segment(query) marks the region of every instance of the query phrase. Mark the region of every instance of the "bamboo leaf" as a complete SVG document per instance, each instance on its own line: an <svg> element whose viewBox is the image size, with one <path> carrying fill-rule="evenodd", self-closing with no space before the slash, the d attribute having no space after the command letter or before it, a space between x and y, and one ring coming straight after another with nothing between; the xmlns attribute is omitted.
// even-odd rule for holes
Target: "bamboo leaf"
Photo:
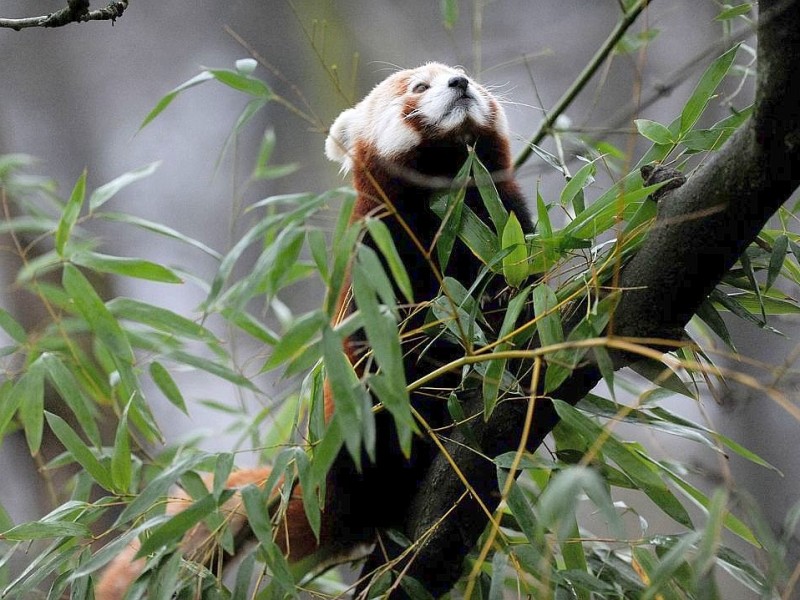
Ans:
<svg viewBox="0 0 800 600"><path fill-rule="evenodd" d="M80 213L85 197L87 171L85 169L78 179L73 189L70 197L65 206L57 227L55 237L55 247L57 252L60 257L64 257L66 245L70 237L71 233Z"/></svg>
<svg viewBox="0 0 800 600"><path fill-rule="evenodd" d="M44 369L49 379L58 391L59 395L73 413L84 432L94 445L99 447L102 443L97 422L97 411L82 388L74 374L55 353L43 353L37 361Z"/></svg>
<svg viewBox="0 0 800 600"><path fill-rule="evenodd" d="M184 399L177 385L165 367L157 361L153 361L149 367L149 372L153 381L164 395L171 403L185 414L188 415L188 410Z"/></svg>
<svg viewBox="0 0 800 600"><path fill-rule="evenodd" d="M213 75L207 71L203 71L175 88L159 100L156 105L145 118L139 127L139 131L147 125L169 106L178 95L180 93L185 90L210 80L213 79Z"/></svg>
<svg viewBox="0 0 800 600"><path fill-rule="evenodd" d="M129 401L120 417L115 435L111 464L111 472L112 480L116 489L126 492L130 490L132 478L132 458L130 444L130 438L128 428L128 410L130 406Z"/></svg>
<svg viewBox="0 0 800 600"><path fill-rule="evenodd" d="M117 519L114 525L116 527L133 520L140 516L153 507L156 503L164 501L164 496L172 485L185 473L196 466L207 457L202 454L175 457L169 466L153 478L150 482L133 500L122 512Z"/></svg>
<svg viewBox="0 0 800 600"><path fill-rule="evenodd" d="M681 137L691 129L700 117L733 63L739 46L736 45L717 58L706 70L692 93L681 114L679 130Z"/></svg>
<svg viewBox="0 0 800 600"><path fill-rule="evenodd" d="M265 100L271 99L274 95L272 91L264 81L239 72L225 69L211 69L207 71L218 81L231 88L245 93L251 96Z"/></svg>
<svg viewBox="0 0 800 600"><path fill-rule="evenodd" d="M458 0L440 0L441 11L444 27L449 30L450 30L454 27L458 20L459 12Z"/></svg>
<svg viewBox="0 0 800 600"><path fill-rule="evenodd" d="M515 288L519 288L528 276L527 251L524 234L516 215L512 212L509 216L502 231L502 249L510 251L502 258L503 273L506 280L511 287Z"/></svg>
<svg viewBox="0 0 800 600"><path fill-rule="evenodd" d="M602 437L605 441L602 447L602 452L614 461L623 472L668 515L684 526L691 528L692 522L686 510L678 501L650 464L639 454L631 450L629 446L618 441L613 435L605 436L601 427L581 414L578 410L562 401L556 399L554 403L556 410L563 421L576 430L591 445L595 440Z"/></svg>
<svg viewBox="0 0 800 600"><path fill-rule="evenodd" d="M104 204L121 190L129 185L152 175L160 165L162 161L157 161L126 173L103 185L98 188L90 195L89 202L89 211L93 212Z"/></svg>
<svg viewBox="0 0 800 600"><path fill-rule="evenodd" d="M24 429L27 444L32 455L36 455L39 451L42 439L44 415L44 390L43 371L36 364L41 364L36 360L18 380L8 395L8 406L0 407L0 422L4 429L17 410L19 411L19 417Z"/></svg>
<svg viewBox="0 0 800 600"><path fill-rule="evenodd" d="M114 256L88 251L80 251L71 256L71 262L94 271L166 283L182 283L183 281L175 272L165 266L142 259Z"/></svg>
<svg viewBox="0 0 800 600"><path fill-rule="evenodd" d="M634 122L639 133L644 137L657 144L673 144L672 133L669 128L662 124L646 119L636 119Z"/></svg>
<svg viewBox="0 0 800 600"><path fill-rule="evenodd" d="M91 329L106 346L116 361L120 361L130 364L133 359L133 353L127 338L116 320L108 310L103 302L88 280L75 266L68 264L64 268L62 283L78 311L85 320Z"/></svg>
<svg viewBox="0 0 800 600"><path fill-rule="evenodd" d="M50 427L56 436L78 464L86 470L99 485L110 491L122 491L117 489L109 472L68 424L63 419L49 412L45 412L45 416Z"/></svg>
<svg viewBox="0 0 800 600"><path fill-rule="evenodd" d="M176 350L167 354L168 358L192 367L205 371L230 382L255 392L259 389L250 379L234 370L226 365L221 363L219 359L209 359L180 350Z"/></svg>
<svg viewBox="0 0 800 600"><path fill-rule="evenodd" d="M20 344L24 344L27 339L27 334L24 328L4 309L0 308L0 327L15 341Z"/></svg>
<svg viewBox="0 0 800 600"><path fill-rule="evenodd" d="M562 206L566 206L579 196L584 188L592 182L596 169L596 163L593 161L581 167L575 175L570 178L561 192L560 203ZM574 206L576 215L583 211L582 206ZM579 201L577 204L581 204Z"/></svg>
<svg viewBox="0 0 800 600"><path fill-rule="evenodd" d="M241 492L244 505L248 518L249 523L262 549L268 557L268 564L272 570L273 577L285 594L294 598L298 597L291 571L285 558L273 540L269 514L267 510L268 496L261 490L253 485L247 485Z"/></svg>
<svg viewBox="0 0 800 600"><path fill-rule="evenodd" d="M300 317L293 322L289 328L277 342L272 350L271 354L263 366L262 371L270 370L301 355L304 350L309 347L313 339L318 336L321 330L328 322L327 316L321 311L315 311Z"/></svg>
<svg viewBox="0 0 800 600"><path fill-rule="evenodd" d="M126 297L117 297L106 303L106 307L112 315L120 319L126 319L147 325L159 331L182 338L193 339L213 343L218 341L214 334L204 326L194 321L167 309Z"/></svg>
<svg viewBox="0 0 800 600"><path fill-rule="evenodd" d="M343 340L328 326L324 326L322 337L322 347L326 374L335 400L335 410L334 419L348 450L359 469L361 464L362 400L362 393L352 366L343 351Z"/></svg>
<svg viewBox="0 0 800 600"><path fill-rule="evenodd" d="M174 515L170 519L156 527L144 540L136 555L139 558L176 543L181 539L186 532L214 511L218 505L217 499L210 493L193 503L187 508ZM220 504L232 495L234 491L230 490L220 498Z"/></svg>
<svg viewBox="0 0 800 600"><path fill-rule="evenodd" d="M482 390L484 401L484 418L488 420L497 402L500 388L505 372L506 360L495 360L489 361L482 382ZM518 319L530 296L531 288L527 287L520 291L510 300L497 339L502 339L506 337L514 330ZM513 342L502 342L495 347L492 354L505 351L513 347Z"/></svg>
<svg viewBox="0 0 800 600"><path fill-rule="evenodd" d="M0 538L9 541L25 541L50 538L65 537L87 538L91 536L90 532L86 526L80 523L63 521L59 522L38 521L21 524L1 533Z"/></svg>
<svg viewBox="0 0 800 600"><path fill-rule="evenodd" d="M366 221L367 229L387 263L394 281L405 298L411 305L414 302L411 282L404 263L397 250L388 228L383 221L369 217Z"/></svg>
<svg viewBox="0 0 800 600"><path fill-rule="evenodd" d="M217 260L221 260L222 255L205 244L186 235L168 226L139 217L123 213L107 212L99 212L94 214L94 217L114 222L126 224L170 238L187 244L198 249Z"/></svg>
<svg viewBox="0 0 800 600"><path fill-rule="evenodd" d="M492 175L485 167L475 154L472 166L472 174L474 179L483 203L486 208L494 227L495 231L499 233L504 230L508 216L508 212L499 195Z"/></svg>
<svg viewBox="0 0 800 600"><path fill-rule="evenodd" d="M788 250L788 238L785 234L781 234L774 240L772 251L769 262L766 282L764 288L765 293L770 289L780 273Z"/></svg>

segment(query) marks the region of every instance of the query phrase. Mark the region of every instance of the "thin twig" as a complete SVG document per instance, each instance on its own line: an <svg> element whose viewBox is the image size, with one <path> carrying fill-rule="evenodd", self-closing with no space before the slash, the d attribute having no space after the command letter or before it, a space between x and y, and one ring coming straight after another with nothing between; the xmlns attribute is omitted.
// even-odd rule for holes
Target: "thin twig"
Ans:
<svg viewBox="0 0 800 600"><path fill-rule="evenodd" d="M559 100L540 125L516 159L513 167L517 169L527 161L532 152L533 146L539 144L553 126L557 119L567 108L584 88L600 67L622 37L632 25L641 12L650 4L651 0L639 0L622 18L608 37L570 87Z"/></svg>
<svg viewBox="0 0 800 600"><path fill-rule="evenodd" d="M105 8L89 10L89 0L68 0L67 6L50 14L35 17L17 18L0 18L0 27L13 29L17 31L27 28L38 27L60 27L68 24L98 20L111 20L113 24L117 18L121 16L128 7L129 0L117 0L109 2Z"/></svg>

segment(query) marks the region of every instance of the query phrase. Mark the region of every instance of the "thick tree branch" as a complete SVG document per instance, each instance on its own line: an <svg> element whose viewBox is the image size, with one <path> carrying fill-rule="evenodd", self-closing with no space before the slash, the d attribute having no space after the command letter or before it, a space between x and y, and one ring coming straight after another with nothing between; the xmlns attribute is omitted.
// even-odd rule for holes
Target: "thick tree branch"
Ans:
<svg viewBox="0 0 800 600"><path fill-rule="evenodd" d="M107 6L100 9L90 10L90 0L68 0L67 5L63 8L47 15L23 18L0 18L0 27L13 29L18 31L25 28L38 27L60 27L72 23L100 20L111 20L113 24L116 19L122 15L128 6L130 0L118 0L109 2Z"/></svg>
<svg viewBox="0 0 800 600"><path fill-rule="evenodd" d="M621 336L678 339L688 321L772 215L800 184L800 72L800 0L761 0L758 31L759 54L755 111L751 120L684 185L661 200L658 221L636 256L621 270L620 287L625 290L615 315L613 333ZM438 456L407 513L405 532L411 540L425 539L409 563L396 566L418 580L432 595L447 593L461 573L463 559L485 527L486 517L476 500L464 496L464 488L446 458ZM472 433L489 457L517 449L527 404L508 402L498 405L489 423L473 425ZM486 505L496 508L499 498L495 465L470 450L463 435L458 431L446 448ZM587 365L577 369L569 380L552 395L575 405L601 378L595 366ZM558 421L551 402L537 398L533 430L526 443L530 452L536 449ZM612 352L616 369L630 364L636 357ZM385 560L376 550L365 569L377 567ZM469 413L481 411L482 400L477 398L465 410ZM398 555L397 549L389 547L390 554ZM450 510L448 519L438 522Z"/></svg>

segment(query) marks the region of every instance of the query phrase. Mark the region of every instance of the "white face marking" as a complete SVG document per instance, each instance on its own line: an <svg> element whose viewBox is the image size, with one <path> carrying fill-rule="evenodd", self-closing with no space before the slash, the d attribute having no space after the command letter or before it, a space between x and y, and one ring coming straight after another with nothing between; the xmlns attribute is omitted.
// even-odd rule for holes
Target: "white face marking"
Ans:
<svg viewBox="0 0 800 600"><path fill-rule="evenodd" d="M397 72L380 83L356 106L343 112L333 124L326 142L326 154L328 158L342 164L342 171L352 169L356 147L359 141L375 148L381 157L392 158L412 149L421 143L423 136L460 136L466 141L477 129L490 128L504 138L508 135L506 118L501 106L486 90L471 79L461 70L438 63L430 63L414 69Z"/></svg>

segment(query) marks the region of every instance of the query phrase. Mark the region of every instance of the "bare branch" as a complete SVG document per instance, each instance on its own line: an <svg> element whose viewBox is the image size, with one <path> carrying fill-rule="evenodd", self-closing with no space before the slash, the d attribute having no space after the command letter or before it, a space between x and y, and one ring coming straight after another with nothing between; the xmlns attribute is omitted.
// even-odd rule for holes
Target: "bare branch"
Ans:
<svg viewBox="0 0 800 600"><path fill-rule="evenodd" d="M113 24L117 18L121 16L128 7L129 0L121 0L111 1L105 8L90 10L90 0L68 0L67 6L50 14L36 17L18 18L0 18L0 27L13 29L18 31L26 28L39 27L60 27L71 23L75 23L100 20L110 20Z"/></svg>

